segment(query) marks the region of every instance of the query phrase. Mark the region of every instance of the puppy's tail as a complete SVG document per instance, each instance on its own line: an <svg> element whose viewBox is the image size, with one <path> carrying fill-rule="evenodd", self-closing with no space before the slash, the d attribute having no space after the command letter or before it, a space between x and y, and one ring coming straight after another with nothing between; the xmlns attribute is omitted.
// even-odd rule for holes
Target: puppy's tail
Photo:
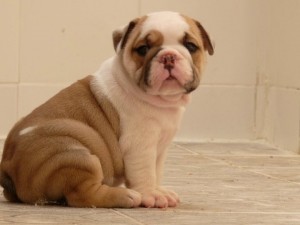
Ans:
<svg viewBox="0 0 300 225"><path fill-rule="evenodd" d="M15 202L20 202L20 200L17 195L16 192L16 190L14 184L12 180L5 172L1 171L0 172L0 185L4 188L3 192L5 197L8 201Z"/></svg>

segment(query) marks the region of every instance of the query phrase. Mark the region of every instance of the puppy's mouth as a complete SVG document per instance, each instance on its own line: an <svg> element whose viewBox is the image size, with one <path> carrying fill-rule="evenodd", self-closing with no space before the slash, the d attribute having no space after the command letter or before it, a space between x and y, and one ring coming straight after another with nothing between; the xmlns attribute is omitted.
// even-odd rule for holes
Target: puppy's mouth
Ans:
<svg viewBox="0 0 300 225"><path fill-rule="evenodd" d="M198 85L197 81L197 75L193 68L191 64L179 54L173 51L158 51L148 62L144 68L141 78L140 82L140 86L143 90L149 94L154 95L170 95L185 94L189 93L195 89Z"/></svg>
<svg viewBox="0 0 300 225"><path fill-rule="evenodd" d="M170 73L166 80L168 81L173 80L178 80Z"/></svg>

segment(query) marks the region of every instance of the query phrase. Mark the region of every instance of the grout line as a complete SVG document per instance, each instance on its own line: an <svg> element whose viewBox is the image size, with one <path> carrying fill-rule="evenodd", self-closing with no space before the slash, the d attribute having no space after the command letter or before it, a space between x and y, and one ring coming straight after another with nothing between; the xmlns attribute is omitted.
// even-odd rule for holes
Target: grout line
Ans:
<svg viewBox="0 0 300 225"><path fill-rule="evenodd" d="M276 88L274 89L285 90L283 89L294 91L299 91L300 89L300 88L295 86L296 87L291 86L287 86L277 85L279 86L275 85L273 85L269 88Z"/></svg>
<svg viewBox="0 0 300 225"><path fill-rule="evenodd" d="M274 144L265 139L257 139L253 140L245 139L207 139L189 140L183 139L185 140L179 140L181 139L174 140L173 144L190 152L192 152L192 151L181 145L190 144L260 144L265 146L265 147L273 149L278 151L279 152L290 153L287 155L285 155L286 157L293 156L300 156L300 128L299 130L299 153L295 153L294 151L285 150ZM299 121L299 129L300 127L300 119ZM244 155L249 157L249 154ZM283 155L278 155L279 156L285 156ZM204 154L198 153L202 155ZM277 156L277 155L273 155L273 156ZM231 155L234 156L236 155Z"/></svg>
<svg viewBox="0 0 300 225"><path fill-rule="evenodd" d="M20 85L25 86L46 86L44 85L51 87L61 87L63 88L68 86L72 84L73 82L74 81L64 82L55 82L51 83L43 81L44 82L24 82L20 83Z"/></svg>
<svg viewBox="0 0 300 225"><path fill-rule="evenodd" d="M189 149L177 143L172 143L174 146L180 149L190 153L193 155L202 155Z"/></svg>
<svg viewBox="0 0 300 225"><path fill-rule="evenodd" d="M123 213L118 211L119 210L113 209L111 209L109 210L117 214L118 215L123 217L131 221L137 223L135 224L143 225L145 224L141 222L132 217L129 216Z"/></svg>
<svg viewBox="0 0 300 225"><path fill-rule="evenodd" d="M227 165L234 168L238 168L244 171L256 174L261 175L265 177L280 181L287 182L291 184L293 184L300 185L300 183L299 182L295 182L287 179L284 179L274 176L264 173L257 171L254 170L248 167L237 165L232 162L220 159L204 156L205 158L218 162L222 162ZM273 167L276 168L283 168L281 167ZM288 155L287 157L289 157Z"/></svg>
<svg viewBox="0 0 300 225"><path fill-rule="evenodd" d="M286 182L291 184L295 184L299 186L300 184L299 182L292 181L287 179L284 179L274 176L268 174L253 170L249 170L245 169L246 171L261 175L272 179L281 181Z"/></svg>
<svg viewBox="0 0 300 225"><path fill-rule="evenodd" d="M237 165L232 162L227 162L229 161L213 158L204 156L204 157L213 161L220 162L234 168L238 168L242 170L253 174L257 174L268 178L280 181L285 182L292 184L298 185L299 187L300 183L299 182L295 182L287 179L284 179L274 176L264 173L257 171L254 170L248 167Z"/></svg>

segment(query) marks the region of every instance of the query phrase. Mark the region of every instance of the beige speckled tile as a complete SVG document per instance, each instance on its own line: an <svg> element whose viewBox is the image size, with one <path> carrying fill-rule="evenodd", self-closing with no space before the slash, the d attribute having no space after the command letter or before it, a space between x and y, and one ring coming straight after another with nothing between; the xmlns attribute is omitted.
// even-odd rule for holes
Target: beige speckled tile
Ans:
<svg viewBox="0 0 300 225"><path fill-rule="evenodd" d="M199 154L208 155L228 155L232 156L239 155L237 156L246 155L295 155L295 153L281 150L277 149L274 147L267 144L262 143L258 142L250 142L248 143L193 143L183 144L177 143L177 146L179 146L183 148L194 152Z"/></svg>
<svg viewBox="0 0 300 225"><path fill-rule="evenodd" d="M181 224L196 225L299 225L300 221L300 214L282 213L277 214L271 213L253 213L249 212L235 213L222 213L214 212L208 213L204 212L192 212L176 210L169 210L165 211L159 210L152 210L143 209L139 210L134 211L136 212L125 210L119 210L128 216L133 216L139 221L143 224L151 225L164 224L164 225L168 224L172 225L176 224L181 225Z"/></svg>
<svg viewBox="0 0 300 225"><path fill-rule="evenodd" d="M300 168L298 167L285 167L275 168L275 169L272 167L255 167L250 169L252 170L250 171L256 172L260 174L264 174L271 177L277 178L281 180L285 180L291 182L299 183L300 186Z"/></svg>
<svg viewBox="0 0 300 225"><path fill-rule="evenodd" d="M291 153L284 153L274 148L255 143L250 145L242 144L205 144L207 149L219 150L212 153L198 154L203 148L203 144L200 144L198 150L195 144L192 148L187 148L187 145L178 146L170 149L170 156L167 161L166 170L166 178L164 182L167 186L171 186L180 194L182 202L180 209L207 212L281 212L285 210L285 207L289 208L290 212L298 212L298 206L300 202L292 197L300 195L300 187L296 184L292 184L285 180L273 178L265 174L250 170L258 167L263 168L269 166L278 167L288 167L291 165L298 166L300 157ZM176 151L177 161L173 156ZM228 149L235 151L233 155ZM179 154L182 149L183 153ZM222 152L223 148L226 151Z"/></svg>
<svg viewBox="0 0 300 225"><path fill-rule="evenodd" d="M271 167L275 168L288 167L299 167L300 170L300 155L273 156L273 155L251 156L252 155L247 156L243 155L244 156L224 156L226 155L219 156L215 155L217 156L211 156L211 158L218 160L220 160L234 166L245 167Z"/></svg>
<svg viewBox="0 0 300 225"><path fill-rule="evenodd" d="M87 209L74 208L55 206L36 206L17 204L12 204L1 201L0 204L0 224L119 224L121 225L126 224L130 225L139 224L139 223L129 220L125 217L117 213L113 210L109 209L95 209L85 208Z"/></svg>

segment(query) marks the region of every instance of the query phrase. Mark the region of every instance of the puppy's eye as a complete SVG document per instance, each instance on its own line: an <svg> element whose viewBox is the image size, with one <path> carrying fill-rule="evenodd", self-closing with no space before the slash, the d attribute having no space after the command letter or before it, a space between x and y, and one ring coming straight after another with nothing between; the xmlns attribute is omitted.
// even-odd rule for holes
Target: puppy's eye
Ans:
<svg viewBox="0 0 300 225"><path fill-rule="evenodd" d="M194 53L200 48L198 46L191 42L185 42L184 45L188 50L190 53Z"/></svg>
<svg viewBox="0 0 300 225"><path fill-rule="evenodd" d="M143 45L135 49L135 50L139 55L143 57L144 56L146 55L149 49L149 46L145 45Z"/></svg>

